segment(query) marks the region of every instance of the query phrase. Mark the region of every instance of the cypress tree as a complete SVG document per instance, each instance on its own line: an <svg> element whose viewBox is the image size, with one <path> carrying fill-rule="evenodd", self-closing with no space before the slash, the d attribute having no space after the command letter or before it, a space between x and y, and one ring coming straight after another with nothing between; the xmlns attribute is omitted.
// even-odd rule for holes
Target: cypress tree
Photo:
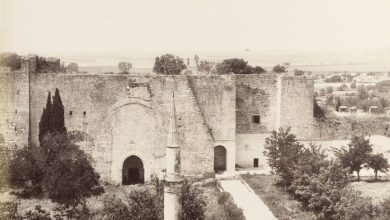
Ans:
<svg viewBox="0 0 390 220"><path fill-rule="evenodd" d="M49 91L46 104L46 108L43 108L43 113L41 117L41 119L39 123L39 139L40 143L42 142L44 135L45 135L52 130L51 116L52 112L52 108L51 95L50 91Z"/></svg>
<svg viewBox="0 0 390 220"><path fill-rule="evenodd" d="M58 88L56 88L54 97L53 98L52 110L51 117L52 126L51 130L54 132L66 132L66 129L64 119L64 108L59 92Z"/></svg>

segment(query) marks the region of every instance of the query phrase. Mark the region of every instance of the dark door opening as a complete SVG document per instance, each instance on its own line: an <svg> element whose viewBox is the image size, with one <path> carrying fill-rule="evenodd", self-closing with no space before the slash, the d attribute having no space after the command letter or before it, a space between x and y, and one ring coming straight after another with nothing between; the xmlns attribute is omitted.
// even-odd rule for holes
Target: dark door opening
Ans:
<svg viewBox="0 0 390 220"><path fill-rule="evenodd" d="M252 166L256 167L259 167L259 159L258 158L254 158L254 165Z"/></svg>
<svg viewBox="0 0 390 220"><path fill-rule="evenodd" d="M144 183L144 170L142 160L136 156L130 156L124 161L122 173L122 184L125 185Z"/></svg>
<svg viewBox="0 0 390 220"><path fill-rule="evenodd" d="M227 153L225 147L221 146L216 146L214 149L214 171L217 172L221 172L226 170L226 155Z"/></svg>

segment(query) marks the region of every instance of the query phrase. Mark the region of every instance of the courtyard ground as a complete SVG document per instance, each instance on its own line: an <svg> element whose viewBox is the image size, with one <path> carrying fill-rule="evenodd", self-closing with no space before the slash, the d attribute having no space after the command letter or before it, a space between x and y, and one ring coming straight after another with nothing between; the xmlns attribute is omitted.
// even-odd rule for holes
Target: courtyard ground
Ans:
<svg viewBox="0 0 390 220"><path fill-rule="evenodd" d="M277 219L282 220L312 220L316 219L314 215L303 210L302 210L300 202L295 200L281 187L275 185L279 179L279 177L274 175L241 175L242 179L246 181L247 183L253 190L257 195L269 208Z"/></svg>
<svg viewBox="0 0 390 220"><path fill-rule="evenodd" d="M241 180L221 180L220 183L223 190L230 193L234 201L238 207L242 209L245 216L247 220L262 220L260 219L268 220L272 220L276 219L274 215L264 203L253 191L245 182Z"/></svg>
<svg viewBox="0 0 390 220"><path fill-rule="evenodd" d="M199 180L193 184L193 185L199 188L202 193L202 197L206 203L205 212L205 220L212 220L219 219L218 216L221 210L221 207L218 203L218 199L221 193L217 185L217 183L214 179L210 178L208 179ZM101 211L103 208L103 198L108 195L114 194L120 198L125 198L131 191L148 189L152 189L154 186L149 184L141 185L132 185L124 186L112 185L108 184L104 185L105 193L99 196L92 197L87 199L87 206L91 213L95 216L101 216ZM4 202L8 202L12 201L18 203L18 213L23 214L30 210L34 209L35 206L39 205L44 209L48 211L53 215L53 210L57 204L52 202L48 199L30 198L19 198L12 194L10 194L10 190L0 192L0 201Z"/></svg>

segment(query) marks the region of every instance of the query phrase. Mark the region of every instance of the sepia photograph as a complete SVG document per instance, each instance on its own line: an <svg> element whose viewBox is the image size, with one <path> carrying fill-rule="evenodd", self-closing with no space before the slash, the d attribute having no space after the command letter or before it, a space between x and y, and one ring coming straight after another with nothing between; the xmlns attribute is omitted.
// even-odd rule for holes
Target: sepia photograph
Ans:
<svg viewBox="0 0 390 220"><path fill-rule="evenodd" d="M0 0L0 220L390 220L390 0L82 0Z"/></svg>

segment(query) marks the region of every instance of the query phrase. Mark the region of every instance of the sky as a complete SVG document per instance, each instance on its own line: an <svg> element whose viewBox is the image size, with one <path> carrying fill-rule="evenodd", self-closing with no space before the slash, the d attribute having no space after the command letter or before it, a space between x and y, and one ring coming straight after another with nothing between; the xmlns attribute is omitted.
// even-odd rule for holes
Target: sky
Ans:
<svg viewBox="0 0 390 220"><path fill-rule="evenodd" d="M124 53L140 51L191 51L206 50L210 51L227 50L243 50L247 48L254 50L331 50L390 49L390 0L194 0L61 0L1 0L0 50L23 53Z"/></svg>

